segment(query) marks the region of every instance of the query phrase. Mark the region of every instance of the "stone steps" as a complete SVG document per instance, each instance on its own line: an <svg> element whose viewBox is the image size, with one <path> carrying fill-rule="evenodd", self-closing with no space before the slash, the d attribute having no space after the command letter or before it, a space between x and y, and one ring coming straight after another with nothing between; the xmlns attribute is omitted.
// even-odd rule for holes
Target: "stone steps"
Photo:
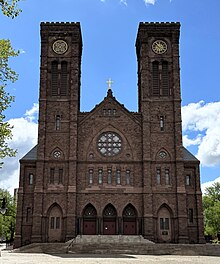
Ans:
<svg viewBox="0 0 220 264"><path fill-rule="evenodd" d="M79 236L65 243L35 243L13 250L13 252L36 253L59 254L91 254L112 255L116 254L143 255L178 255L195 256L193 255L202 256L220 256L220 245L202 244L156 244L139 236Z"/></svg>

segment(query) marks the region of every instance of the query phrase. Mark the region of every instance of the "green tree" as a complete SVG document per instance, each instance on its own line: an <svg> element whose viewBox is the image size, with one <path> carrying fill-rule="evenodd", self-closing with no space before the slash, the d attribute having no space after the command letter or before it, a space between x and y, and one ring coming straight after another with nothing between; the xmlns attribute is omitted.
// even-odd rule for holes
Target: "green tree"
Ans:
<svg viewBox="0 0 220 264"><path fill-rule="evenodd" d="M205 234L208 235L212 235L215 239L219 233L220 235L220 183L218 182L214 184L210 187L206 188L205 193L203 197L203 202L205 226Z"/></svg>
<svg viewBox="0 0 220 264"><path fill-rule="evenodd" d="M17 3L21 1L19 0L0 0L0 5L3 15L13 18L14 18L19 15L19 14L21 11L20 7L19 9Z"/></svg>
<svg viewBox="0 0 220 264"><path fill-rule="evenodd" d="M15 71L12 70L9 65L9 59L13 57L18 56L19 52L14 50L11 45L10 40L2 39L0 41L0 169L3 163L2 159L7 156L11 157L16 155L16 151L12 149L8 146L8 140L10 140L12 136L12 131L11 133L12 128L8 122L5 122L5 117L4 112L10 105L13 100L13 96L6 92L6 87L9 82L14 82L17 80L18 76ZM0 7L2 11L3 15L7 16L11 18L15 18L21 11L16 4L21 0L0 0Z"/></svg>
<svg viewBox="0 0 220 264"><path fill-rule="evenodd" d="M3 197L6 198L6 207L7 209L5 214L0 214L0 238L7 240L11 240L12 241L14 237L15 227L16 208L16 203L14 198L7 190L1 189L0 190L0 198L2 199Z"/></svg>

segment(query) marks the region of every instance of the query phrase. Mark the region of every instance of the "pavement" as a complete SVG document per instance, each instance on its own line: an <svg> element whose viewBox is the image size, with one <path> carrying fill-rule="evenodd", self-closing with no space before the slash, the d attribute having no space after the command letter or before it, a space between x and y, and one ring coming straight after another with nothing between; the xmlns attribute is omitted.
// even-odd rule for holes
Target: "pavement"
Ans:
<svg viewBox="0 0 220 264"><path fill-rule="evenodd" d="M15 253L7 251L1 251L0 264L55 264L53 263L60 264L71 264L69 263L76 264L146 264L153 264L157 263L166 264L183 264L187 263L196 264L220 264L220 257L202 256L177 256L165 255L161 256L143 255L117 255L113 256L109 255L88 255L58 254L41 254L19 253Z"/></svg>

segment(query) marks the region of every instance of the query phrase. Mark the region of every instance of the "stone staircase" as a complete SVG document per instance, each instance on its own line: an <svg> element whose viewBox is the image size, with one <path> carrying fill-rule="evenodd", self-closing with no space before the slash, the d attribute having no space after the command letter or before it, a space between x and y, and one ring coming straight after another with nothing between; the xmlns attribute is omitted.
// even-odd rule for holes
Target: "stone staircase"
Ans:
<svg viewBox="0 0 220 264"><path fill-rule="evenodd" d="M133 255L184 255L191 256L195 255L199 256L220 256L220 245L202 244L156 244L150 241L145 239L141 236L101 236L84 236L79 236L65 243L35 243L13 250L13 252L36 253L59 254L86 254L93 255L91 254L112 255L124 254Z"/></svg>

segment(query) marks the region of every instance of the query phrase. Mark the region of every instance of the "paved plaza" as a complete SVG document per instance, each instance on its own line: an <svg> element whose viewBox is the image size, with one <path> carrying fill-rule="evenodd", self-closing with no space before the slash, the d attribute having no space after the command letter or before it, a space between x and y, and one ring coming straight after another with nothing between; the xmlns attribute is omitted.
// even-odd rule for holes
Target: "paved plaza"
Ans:
<svg viewBox="0 0 220 264"><path fill-rule="evenodd" d="M196 256L176 256L166 255L162 256L140 255L117 255L113 256L103 255L77 255L65 254L61 255L45 254L16 253L11 253L7 251L1 251L0 264L55 264L63 264L63 263L67 264L71 263L76 264L137 264L147 263L175 264L183 264L187 263L196 264L220 264L220 257Z"/></svg>

